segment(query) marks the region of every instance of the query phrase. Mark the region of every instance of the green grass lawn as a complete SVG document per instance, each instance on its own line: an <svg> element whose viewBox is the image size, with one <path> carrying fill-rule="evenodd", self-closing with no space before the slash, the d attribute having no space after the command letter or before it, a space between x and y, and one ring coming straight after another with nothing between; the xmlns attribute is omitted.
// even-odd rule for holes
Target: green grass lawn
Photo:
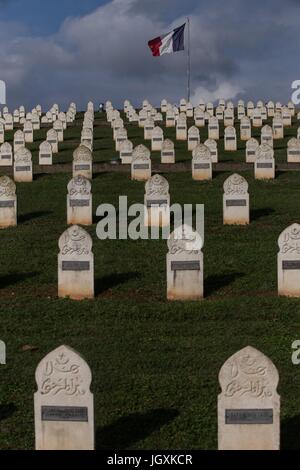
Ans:
<svg viewBox="0 0 300 470"><path fill-rule="evenodd" d="M167 245L165 240L125 241L100 241L96 236L96 222L88 230L94 242L96 299L79 302L57 298L57 267L58 239L66 228L66 186L72 175L63 173L37 176L32 184L17 184L18 206L18 227L0 231L0 338L7 344L7 366L0 366L0 449L34 449L34 422L33 395L36 389L34 375L37 364L46 354L61 344L67 344L82 354L90 365L93 375L92 389L95 401L95 420L97 448L140 449L217 449L217 417L218 371L229 355L250 344L270 357L280 372L279 392L281 396L281 444L283 448L300 448L300 368L291 363L291 343L300 337L300 299L277 298L277 239L282 230L292 223L300 220L300 174L296 172L281 172L273 182L254 181L253 170L242 172L249 183L251 223L248 227L222 226L222 185L231 172L218 172L210 182L193 182L190 172L164 174L170 185L171 202L205 204L204 282L205 298L202 302L167 302L166 297L166 263ZM103 202L117 204L119 195L128 195L128 203L143 202L144 183L131 181L128 174L110 172L95 175L92 185L94 211ZM111 131L97 115L95 134L95 161L109 161L113 153ZM66 141L55 161L70 161L72 150L79 144L80 126L74 126L66 132ZM245 161L243 149L235 153L220 152L220 161ZM129 135L137 144L141 139L141 129L130 127ZM184 142L178 145L178 159L190 158ZM286 162L284 142L277 141L280 149L274 155ZM285 134L296 135L297 124ZM34 346L33 351L23 351L24 344ZM38 133L40 139L47 132L44 128Z"/></svg>

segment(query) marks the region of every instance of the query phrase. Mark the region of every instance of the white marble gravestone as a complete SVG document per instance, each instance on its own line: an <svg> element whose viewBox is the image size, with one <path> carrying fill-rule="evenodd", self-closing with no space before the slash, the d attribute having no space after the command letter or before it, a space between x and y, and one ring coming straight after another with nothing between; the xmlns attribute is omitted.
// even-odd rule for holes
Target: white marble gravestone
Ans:
<svg viewBox="0 0 300 470"><path fill-rule="evenodd" d="M284 296L300 297L300 224L294 223L283 231L279 237L278 242L279 250L277 259L278 269L278 294Z"/></svg>
<svg viewBox="0 0 300 470"><path fill-rule="evenodd" d="M167 110L166 117L166 127L169 128L175 127L176 123L175 114L173 109L171 108Z"/></svg>
<svg viewBox="0 0 300 470"><path fill-rule="evenodd" d="M192 178L195 180L212 180L212 161L211 157L210 150L206 145L202 144L198 144L198 146L193 150L192 157L193 155L192 162Z"/></svg>
<svg viewBox="0 0 300 470"><path fill-rule="evenodd" d="M237 149L237 142L236 131L234 127L230 126L229 126L225 128L224 133L224 147L225 151L236 151Z"/></svg>
<svg viewBox="0 0 300 470"><path fill-rule="evenodd" d="M47 141L45 141L41 143L39 147L39 165L52 165L53 160L52 157L52 145Z"/></svg>
<svg viewBox="0 0 300 470"><path fill-rule="evenodd" d="M240 139L243 141L248 141L251 137L251 121L249 117L245 116L242 116L240 122Z"/></svg>
<svg viewBox="0 0 300 470"><path fill-rule="evenodd" d="M223 121L224 117L224 111L223 107L219 105L219 106L216 107L216 116L218 120L219 121Z"/></svg>
<svg viewBox="0 0 300 470"><path fill-rule="evenodd" d="M3 123L0 122L0 144L3 143L4 143L5 137L5 132Z"/></svg>
<svg viewBox="0 0 300 470"><path fill-rule="evenodd" d="M274 152L273 148L266 144L262 144L257 148L256 152L256 156L254 164L254 169L255 179L275 179L275 167Z"/></svg>
<svg viewBox="0 0 300 470"><path fill-rule="evenodd" d="M208 102L206 105L206 109L207 113L209 113L210 116L213 116L214 114L214 106L212 102Z"/></svg>
<svg viewBox="0 0 300 470"><path fill-rule="evenodd" d="M32 155L30 151L26 148L22 146L14 155L14 182L32 182L33 178L32 163Z"/></svg>
<svg viewBox="0 0 300 470"><path fill-rule="evenodd" d="M87 178L91 180L92 178L92 153L90 149L84 145L81 145L74 151L73 156L73 178L74 178L79 175L85 176Z"/></svg>
<svg viewBox="0 0 300 470"><path fill-rule="evenodd" d="M0 228L5 228L17 225L17 207L16 186L14 182L7 176L1 176L0 179Z"/></svg>
<svg viewBox="0 0 300 470"><path fill-rule="evenodd" d="M58 142L63 142L64 140L64 129L63 124L58 118L54 123L53 125L53 129L57 132Z"/></svg>
<svg viewBox="0 0 300 470"><path fill-rule="evenodd" d="M213 163L218 163L218 148L217 143L215 140L211 139L207 139L204 143L204 145L208 147L210 151L212 164Z"/></svg>
<svg viewBox="0 0 300 470"><path fill-rule="evenodd" d="M256 156L256 151L259 146L259 142L254 138L250 138L246 143L246 161L247 163L251 163L255 162Z"/></svg>
<svg viewBox="0 0 300 470"><path fill-rule="evenodd" d="M273 120L272 124L273 132L273 138L277 140L278 139L282 139L284 136L284 130L283 121L281 117L274 117Z"/></svg>
<svg viewBox="0 0 300 470"><path fill-rule="evenodd" d="M228 225L245 225L249 224L249 203L248 184L244 177L239 175L235 173L227 178L223 185L224 190L223 199L223 224Z"/></svg>
<svg viewBox="0 0 300 470"><path fill-rule="evenodd" d="M250 118L252 118L252 116L254 108L254 103L252 101L248 101L247 106L247 116Z"/></svg>
<svg viewBox="0 0 300 470"><path fill-rule="evenodd" d="M78 175L70 181L68 185L67 206L67 223L75 225L77 224L82 225L92 225L92 204L91 183L88 179L81 175Z"/></svg>
<svg viewBox="0 0 300 470"><path fill-rule="evenodd" d="M167 180L162 176L158 174L155 174L146 182L145 189L144 203L145 209L144 226L164 227L170 225L170 204L169 185Z"/></svg>
<svg viewBox="0 0 300 470"><path fill-rule="evenodd" d="M181 112L178 117L176 125L176 140L184 141L187 140L187 121L186 114Z"/></svg>
<svg viewBox="0 0 300 470"><path fill-rule="evenodd" d="M191 102L188 102L186 106L186 115L188 118L192 118L194 113L194 111L193 106Z"/></svg>
<svg viewBox="0 0 300 470"><path fill-rule="evenodd" d="M161 104L161 108L160 108L162 113L165 113L166 112L168 103L166 99L162 99Z"/></svg>
<svg viewBox="0 0 300 470"><path fill-rule="evenodd" d="M40 119L37 113L34 113L32 116L32 122L33 130L39 130L40 128Z"/></svg>
<svg viewBox="0 0 300 470"><path fill-rule="evenodd" d="M68 346L62 345L45 356L38 365L35 375L37 390L34 395L35 427L35 444L36 450L94 450L94 410L93 395L90 391L92 376L89 366L79 354Z"/></svg>
<svg viewBox="0 0 300 470"><path fill-rule="evenodd" d="M163 130L159 126L155 126L152 132L151 139L151 150L154 151L161 151L164 138Z"/></svg>
<svg viewBox="0 0 300 470"><path fill-rule="evenodd" d="M8 142L4 142L0 147L0 166L12 166L13 162L13 156L12 147L10 143Z"/></svg>
<svg viewBox="0 0 300 470"><path fill-rule="evenodd" d="M234 126L234 113L233 109L229 108L226 108L224 112L224 126L226 127L230 126L230 127Z"/></svg>
<svg viewBox="0 0 300 470"><path fill-rule="evenodd" d="M218 397L218 450L279 450L280 444L280 397L277 392L279 377L278 371L272 362L263 354L249 345L230 357L220 369L219 382L222 390Z"/></svg>
<svg viewBox="0 0 300 470"><path fill-rule="evenodd" d="M269 101L266 106L267 110L267 113L268 117L274 117L275 110L275 106L273 101Z"/></svg>
<svg viewBox="0 0 300 470"><path fill-rule="evenodd" d="M144 125L144 140L151 140L152 138L152 133L155 126L154 120L151 118L147 118Z"/></svg>
<svg viewBox="0 0 300 470"><path fill-rule="evenodd" d="M204 294L203 283L203 255L202 251L203 242L201 236L189 226L183 225L174 230L170 236L168 242L167 267L167 300L201 300Z"/></svg>
<svg viewBox="0 0 300 470"><path fill-rule="evenodd" d="M143 128L148 117L148 114L146 109L142 109L139 113L138 115L139 117L138 124L140 128Z"/></svg>
<svg viewBox="0 0 300 470"><path fill-rule="evenodd" d="M217 117L213 116L209 119L208 124L208 138L210 139L219 140L219 122Z"/></svg>
<svg viewBox="0 0 300 470"><path fill-rule="evenodd" d="M14 126L13 118L12 114L9 113L5 115L5 130L10 131L8 130L13 130Z"/></svg>
<svg viewBox="0 0 300 470"><path fill-rule="evenodd" d="M286 106L285 105L282 109L282 119L284 127L291 126L291 113L290 109Z"/></svg>
<svg viewBox="0 0 300 470"><path fill-rule="evenodd" d="M119 150L121 162L123 164L131 164L132 160L133 147L133 143L129 140L128 139L120 143Z"/></svg>
<svg viewBox="0 0 300 470"><path fill-rule="evenodd" d="M25 136L25 143L33 143L33 126L31 121L26 121L23 128L24 138Z"/></svg>
<svg viewBox="0 0 300 470"><path fill-rule="evenodd" d="M58 153L58 138L56 130L52 128L47 133L47 135L46 140L51 144L52 148L52 153L54 154Z"/></svg>
<svg viewBox="0 0 300 470"><path fill-rule="evenodd" d="M290 163L300 163L300 139L298 138L293 138L289 140L287 144L287 162Z"/></svg>
<svg viewBox="0 0 300 470"><path fill-rule="evenodd" d="M266 125L262 127L261 132L261 144L267 144L272 147L273 147L273 131L271 126L267 125Z"/></svg>
<svg viewBox="0 0 300 470"><path fill-rule="evenodd" d="M195 125L198 127L204 127L205 125L205 121L204 112L199 106L197 107L196 107L194 111L194 115Z"/></svg>
<svg viewBox="0 0 300 470"><path fill-rule="evenodd" d="M94 259L92 251L92 240L89 234L83 229L77 225L71 225L62 235L59 240L59 244L60 252L58 256L58 297L70 297L71 299L78 300L94 297Z"/></svg>
<svg viewBox="0 0 300 470"><path fill-rule="evenodd" d="M125 128L121 128L116 132L115 147L116 151L118 151L120 150L120 146L125 140L126 142L128 138L127 131Z"/></svg>
<svg viewBox="0 0 300 470"><path fill-rule="evenodd" d="M132 155L131 170L131 179L134 180L147 181L151 176L151 164L150 151L143 145L141 144L134 148Z"/></svg>
<svg viewBox="0 0 300 470"><path fill-rule="evenodd" d="M162 145L161 156L161 163L164 164L171 164L175 163L175 150L173 141L172 141L169 139L165 139Z"/></svg>
<svg viewBox="0 0 300 470"><path fill-rule="evenodd" d="M200 142L200 136L199 129L195 126L193 126L189 128L188 133L188 151L192 151Z"/></svg>

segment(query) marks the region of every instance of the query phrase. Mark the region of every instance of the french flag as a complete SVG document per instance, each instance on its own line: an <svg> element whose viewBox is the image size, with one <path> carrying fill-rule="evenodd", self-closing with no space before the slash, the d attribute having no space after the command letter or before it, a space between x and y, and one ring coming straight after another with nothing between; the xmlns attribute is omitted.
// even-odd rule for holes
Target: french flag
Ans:
<svg viewBox="0 0 300 470"><path fill-rule="evenodd" d="M157 37L149 41L148 45L152 52L152 56L160 56L167 53L171 53L184 50L184 37L185 23L183 25L166 34L162 36Z"/></svg>

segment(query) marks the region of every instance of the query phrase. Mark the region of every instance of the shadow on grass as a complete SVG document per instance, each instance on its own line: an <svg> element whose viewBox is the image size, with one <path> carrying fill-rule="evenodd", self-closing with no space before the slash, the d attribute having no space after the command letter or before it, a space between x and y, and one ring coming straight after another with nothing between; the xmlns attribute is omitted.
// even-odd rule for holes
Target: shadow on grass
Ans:
<svg viewBox="0 0 300 470"><path fill-rule="evenodd" d="M261 208L257 209L252 209L250 212L250 220L252 221L257 220L263 217L268 216L274 213L275 211L274 209L270 208Z"/></svg>
<svg viewBox="0 0 300 470"><path fill-rule="evenodd" d="M29 279L37 276L40 274L37 272L30 272L26 273L14 273L10 274L0 277L0 290L7 287L12 286L27 279Z"/></svg>
<svg viewBox="0 0 300 470"><path fill-rule="evenodd" d="M293 417L283 420L281 424L281 450L299 450L300 434L300 414Z"/></svg>
<svg viewBox="0 0 300 470"><path fill-rule="evenodd" d="M245 275L245 273L237 272L232 272L232 273L216 275L212 275L207 277L204 282L204 286L205 296L208 296L213 294L224 287L228 286L230 284L235 281L235 279L246 276Z"/></svg>
<svg viewBox="0 0 300 470"><path fill-rule="evenodd" d="M166 409L156 409L143 413L134 413L119 419L110 425L102 428L98 428L96 432L96 450L117 448L120 449L125 449L142 440L173 420L179 415L178 410Z"/></svg>
<svg viewBox="0 0 300 470"><path fill-rule="evenodd" d="M17 408L16 407L13 403L8 403L10 404L6 404L0 405L0 422L3 420L7 419L11 416L13 415Z"/></svg>
<svg viewBox="0 0 300 470"><path fill-rule="evenodd" d="M35 211L37 212L32 212L27 214L19 215L18 218L18 223L24 223L34 219L40 218L51 214L54 213L51 211Z"/></svg>
<svg viewBox="0 0 300 470"><path fill-rule="evenodd" d="M123 284L132 279L138 279L141 277L141 273L137 272L128 272L126 273L118 273L105 276L101 278L96 279L95 282L95 295L99 295L107 290L117 286L121 284Z"/></svg>

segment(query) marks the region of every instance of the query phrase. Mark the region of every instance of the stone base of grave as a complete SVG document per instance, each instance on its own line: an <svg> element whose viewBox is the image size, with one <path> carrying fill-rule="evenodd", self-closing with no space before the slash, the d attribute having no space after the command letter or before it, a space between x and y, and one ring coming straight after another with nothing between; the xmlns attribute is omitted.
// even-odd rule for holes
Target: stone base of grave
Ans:
<svg viewBox="0 0 300 470"><path fill-rule="evenodd" d="M278 254L278 295L282 296L293 297L300 297L300 256L291 256L287 257L287 255Z"/></svg>
<svg viewBox="0 0 300 470"><path fill-rule="evenodd" d="M193 151L197 146L199 142L200 141L188 141L188 151Z"/></svg>
<svg viewBox="0 0 300 470"><path fill-rule="evenodd" d="M16 207L11 207L13 208L0 208L0 229L17 226L17 224ZM15 204L16 205L16 201Z"/></svg>
<svg viewBox="0 0 300 470"><path fill-rule="evenodd" d="M289 163L300 163L300 155L290 155L288 152L287 161Z"/></svg>
<svg viewBox="0 0 300 470"><path fill-rule="evenodd" d="M4 159L0 157L0 165L1 167L6 166L12 166L13 163L12 156L10 158L6 158Z"/></svg>
<svg viewBox="0 0 300 470"><path fill-rule="evenodd" d="M275 168L273 165L273 168L268 168L264 169L258 168L260 169L255 168L255 179L262 180L274 179L275 177Z"/></svg>
<svg viewBox="0 0 300 470"><path fill-rule="evenodd" d="M226 151L237 151L237 143L233 141L229 141L228 143L225 138L224 149Z"/></svg>
<svg viewBox="0 0 300 470"><path fill-rule="evenodd" d="M185 252L184 254L175 255L167 254L167 299L175 301L175 300L196 301L202 300L204 295L203 282L203 254L187 258ZM200 269L191 269L191 267L195 268L198 264ZM183 263L192 263L192 266L187 265ZM178 263L182 263L181 267Z"/></svg>
<svg viewBox="0 0 300 470"><path fill-rule="evenodd" d="M161 163L164 164L171 164L175 163L175 155L165 156L167 155L162 155L161 158Z"/></svg>
<svg viewBox="0 0 300 470"><path fill-rule="evenodd" d="M192 174L192 179L194 180L203 181L208 180L212 180L212 170L211 168L209 169L193 169Z"/></svg>
<svg viewBox="0 0 300 470"><path fill-rule="evenodd" d="M58 255L58 297L63 298L68 297L74 300L90 299L94 298L94 262L93 255L85 258L80 256L80 263L88 263L88 270L72 270L72 265L68 264L68 270L66 270L66 265L63 263L78 263L78 258L71 259L61 255Z"/></svg>
<svg viewBox="0 0 300 470"><path fill-rule="evenodd" d="M85 225L87 226L92 225L93 221L92 210L92 202L90 199L90 203L89 206L85 206L83 207L77 206L71 207L70 204L69 197L67 197L67 224L70 225Z"/></svg>
<svg viewBox="0 0 300 470"><path fill-rule="evenodd" d="M249 210L249 194L245 194L247 195L242 195L238 197L228 196L223 196L223 225L248 225L250 221Z"/></svg>
<svg viewBox="0 0 300 470"><path fill-rule="evenodd" d="M146 212L145 211L144 222L144 226L147 227L168 227L170 224L170 211L169 206L165 207L156 207L148 208Z"/></svg>
<svg viewBox="0 0 300 470"><path fill-rule="evenodd" d="M46 156L40 155L39 158L39 164L40 166L47 165L52 165L53 163L53 161L52 156Z"/></svg>
<svg viewBox="0 0 300 470"><path fill-rule="evenodd" d="M14 181L17 182L32 182L33 180L33 178L32 171L14 171Z"/></svg>
<svg viewBox="0 0 300 470"><path fill-rule="evenodd" d="M187 131L183 131L179 130L180 131L176 131L176 140L181 141L186 141L187 139Z"/></svg>
<svg viewBox="0 0 300 470"><path fill-rule="evenodd" d="M133 180L142 181L146 181L151 178L151 170L147 169L149 170L134 170L134 172L132 172L131 179Z"/></svg>
<svg viewBox="0 0 300 470"><path fill-rule="evenodd" d="M208 139L219 140L219 131L213 130L208 130Z"/></svg>

